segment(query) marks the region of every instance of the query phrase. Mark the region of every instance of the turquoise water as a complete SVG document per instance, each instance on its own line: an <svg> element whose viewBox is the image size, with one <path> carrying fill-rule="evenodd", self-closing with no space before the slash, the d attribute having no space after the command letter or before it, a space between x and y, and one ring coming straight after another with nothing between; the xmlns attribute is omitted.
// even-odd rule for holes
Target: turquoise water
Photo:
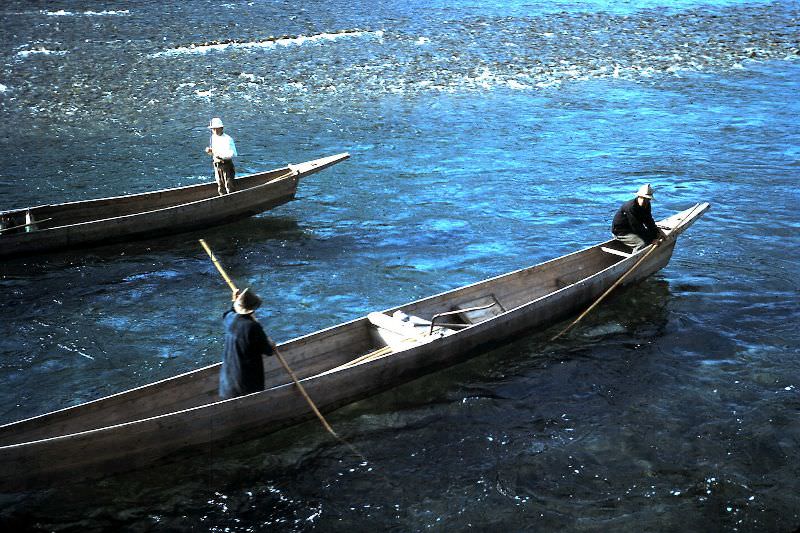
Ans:
<svg viewBox="0 0 800 533"><path fill-rule="evenodd" d="M209 117L222 116L240 151L239 171L251 172L348 150L352 159L301 182L296 201L252 219L205 232L3 263L0 267L0 374L3 423L78 403L218 361L221 323L228 292L195 240L206 238L232 274L266 298L262 319L274 339L282 341L368 313L535 263L605 240L612 212L644 182L653 183L657 218L706 200L713 208L682 238L670 265L663 272L610 300L564 340L549 344L541 331L456 367L338 411L329 420L374 463L366 468L313 422L218 454L76 488L4 496L0 519L20 529L289 530L681 530L791 531L800 525L795 451L798 439L798 209L798 3L626 3L369 3L369 10L342 3L189 3L174 1L125 6L11 3L0 8L4 31L0 36L0 113L7 128L0 144L12 156L0 170L0 209L154 189L210 179L204 148ZM204 42L237 40L226 48L203 48Z"/></svg>

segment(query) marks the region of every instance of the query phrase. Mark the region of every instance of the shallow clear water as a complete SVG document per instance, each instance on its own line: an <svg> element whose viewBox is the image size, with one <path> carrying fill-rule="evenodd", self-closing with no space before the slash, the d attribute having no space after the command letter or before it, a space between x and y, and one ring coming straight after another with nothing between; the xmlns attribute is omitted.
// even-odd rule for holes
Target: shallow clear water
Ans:
<svg viewBox="0 0 800 533"><path fill-rule="evenodd" d="M229 294L195 240L207 238L232 275L266 297L262 320L278 342L606 240L612 212L645 181L654 184L656 217L708 200L713 208L682 237L668 268L610 300L565 339L548 344L549 332L538 332L463 364L332 413L331 424L371 460L365 467L313 422L209 456L72 489L4 496L0 517L7 525L33 529L278 530L692 530L791 531L800 525L796 449L800 439L798 347L798 145L798 2L637 2L449 3L190 3L172 0L127 6L13 2L0 7L0 115L6 125L0 145L9 158L0 170L0 209L153 189L208 180L205 125L211 116L222 116L240 151L239 171L251 172L348 150L353 158L301 182L297 201L252 219L204 232L3 263L0 267L0 423L85 401L215 362L220 357L220 317Z"/></svg>

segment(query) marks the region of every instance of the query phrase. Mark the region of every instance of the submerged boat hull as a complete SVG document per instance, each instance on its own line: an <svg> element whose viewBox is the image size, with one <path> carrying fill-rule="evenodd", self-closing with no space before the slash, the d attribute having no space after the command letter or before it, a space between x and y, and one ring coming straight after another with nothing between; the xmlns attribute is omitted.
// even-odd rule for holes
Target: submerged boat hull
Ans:
<svg viewBox="0 0 800 533"><path fill-rule="evenodd" d="M518 338L521 334L551 325L580 311L610 287L647 252L628 255L623 246L612 240L556 259L384 311L283 343L279 348L320 410L328 411L414 379L419 376L462 361L493 346ZM18 490L145 467L184 450L196 450L219 441L243 440L275 431L313 417L308 405L273 357L265 360L266 391L219 402L216 394L219 364L116 395L0 427L0 461L4 465L0 483L1 491ZM671 229L666 241L650 253L624 283L634 283L668 264L678 235L708 208L708 204L699 204L661 222ZM397 317L430 317L445 312L450 322L461 320L460 328L453 325L436 326L423 319L421 328Z"/></svg>

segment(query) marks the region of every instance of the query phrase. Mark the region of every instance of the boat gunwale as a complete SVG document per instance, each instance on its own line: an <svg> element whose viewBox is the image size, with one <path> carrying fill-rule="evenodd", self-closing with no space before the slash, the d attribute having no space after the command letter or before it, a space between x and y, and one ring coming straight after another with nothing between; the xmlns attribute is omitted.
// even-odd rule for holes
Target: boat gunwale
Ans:
<svg viewBox="0 0 800 533"><path fill-rule="evenodd" d="M25 207L0 210L0 215L11 214L18 214L30 210L47 209L67 207L73 207L80 204L89 205L100 202L125 200L148 196L209 187L212 188L217 183L213 181L134 193L105 197L71 201L67 202L43 204ZM350 157L348 151L296 164L290 164L261 172L257 172L236 177L235 181L244 180L258 176L262 176L301 167L310 163L325 160L335 160L332 165ZM206 200L219 198L240 192L249 191L285 177L302 176L306 175L311 171L321 170L331 165L324 166L314 166L305 171L301 171L296 174L283 177L279 176L262 184L224 195L205 199ZM164 208L165 209L197 202L193 201ZM36 231L42 231L69 226L65 225ZM105 219L97 219L87 222L92 222L96 220L110 220L118 217L110 217Z"/></svg>
<svg viewBox="0 0 800 533"><path fill-rule="evenodd" d="M134 199L138 197L183 191L188 191L213 186L216 182L204 182L200 183L154 190L106 197L85 199L59 203L41 204L27 207L4 210L0 211L0 215L15 213L23 213L28 210L47 209L69 207L74 207L80 204L89 205L96 203L108 201L116 201ZM278 168L237 177L236 180L244 180L256 176L269 174L282 170L288 170L288 167L278 167ZM65 226L57 226L48 229L60 228ZM243 190L249 190L255 187L251 187Z"/></svg>
<svg viewBox="0 0 800 533"><path fill-rule="evenodd" d="M565 291L572 290L578 285L590 283L595 279L605 276L611 269L618 269L621 265L635 263L651 250L651 245L645 247L625 258L621 257L613 263L569 284L509 309L480 322L471 324L451 334L396 350L340 369L334 368L306 378L300 381L333 374L356 367L382 360L395 355L435 343L441 343L448 339L464 336L462 334L470 330L476 334L502 319L506 319L513 314L518 314L527 308L539 305L545 300L555 298ZM401 306L387 309L380 313L390 313L452 293L519 274L571 256L599 249L615 242L616 238L606 241L533 265L502 274L405 304ZM660 221L661 225L668 220L675 220L676 224L670 228L665 242L658 246L674 244L682 233L711 207L708 202L698 203L687 209L678 212ZM699 207L703 207L699 212L693 213Z"/></svg>
<svg viewBox="0 0 800 533"><path fill-rule="evenodd" d="M207 403L184 409L97 428L24 442L0 446L0 451L17 446L77 436L143 422L154 419L176 415L190 411L266 393L291 385L291 381L243 396ZM75 405L1 425L0 430L7 429L16 424L29 423L41 417L56 415L77 408L88 407L93 404L173 381L195 374L203 373L220 366L221 361L204 367L166 378ZM591 249L600 245L595 245L527 267L462 286L396 307L385 309L381 313L391 312L425 301L474 287L523 272ZM516 307L480 323L470 325L455 333L427 343L414 345L366 362L373 362L398 353L405 352L454 336L482 325L487 324L511 312L531 304L565 289L570 288L588 278L582 278L581 280ZM341 323L294 338L278 345L279 348L287 346L367 320L365 315L349 321ZM324 376L337 374L350 368L346 367L333 372L329 369L298 380L304 382ZM594 276L603 271L598 271L588 277ZM620 263L613 263L612 267Z"/></svg>
<svg viewBox="0 0 800 533"><path fill-rule="evenodd" d="M453 340L463 338L465 332L477 333L502 319L538 304L547 299L555 298L566 291L604 275L610 270L640 259L652 247L648 246L626 258L622 258L576 281L482 321L468 326L449 335L403 348L372 359L338 369L334 368L317 373L298 380L306 383L336 375L349 369L384 360L389 357L401 354L411 357L410 351L429 347L432 343L440 344L449 339ZM198 410L216 408L228 403L244 406L248 399L257 404L266 399L263 395L293 386L292 382L288 381L265 390L238 397L215 401L162 414L72 433L0 446L0 452L10 451L16 448L75 438L160 419L165 420L178 415ZM398 306L386 309L380 313L389 313L478 286L520 274L575 255L599 249L613 242L612 239L549 260L462 286ZM73 409L89 406L96 403L199 373L221 366L218 362L210 365L79 404L1 425L0 430L7 429L14 425L31 422L39 418L58 414ZM708 209L709 203L697 203L691 208L677 213L661 221L676 219L677 223L667 236L668 242L674 242L681 233ZM285 347L367 320L366 315L341 323L294 338L278 345ZM698 206L705 207L693 215ZM683 214L687 214L686 218L678 218Z"/></svg>
<svg viewBox="0 0 800 533"><path fill-rule="evenodd" d="M302 177L303 175L296 175L280 176L259 185L235 191L234 192L193 201L181 203L161 208L99 219L95 219L41 229L35 233L42 233L53 230L62 230L66 228L77 228L92 224L105 223L112 221L120 221L136 217L185 208L192 207L197 207L199 204L218 201L222 199L227 199L241 193L251 193L269 185L273 185L277 182L290 179ZM154 193L163 191L153 191ZM212 184L202 184L205 185L214 185Z"/></svg>

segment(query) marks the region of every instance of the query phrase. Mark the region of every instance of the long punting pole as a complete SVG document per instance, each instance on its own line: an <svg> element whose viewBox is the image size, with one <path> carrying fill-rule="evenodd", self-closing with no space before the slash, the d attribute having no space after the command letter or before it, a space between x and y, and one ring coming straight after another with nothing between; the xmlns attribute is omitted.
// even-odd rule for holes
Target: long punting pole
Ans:
<svg viewBox="0 0 800 533"><path fill-rule="evenodd" d="M608 294L609 294L618 286L652 253L658 248L658 244L654 244L648 252L646 253L610 287L576 319L557 334L550 339L551 342L556 340L569 330L580 321L592 310L603 301Z"/></svg>
<svg viewBox="0 0 800 533"><path fill-rule="evenodd" d="M642 264L647 257L656 250L664 239L660 239L657 243L652 245L652 248L646 253L607 290L588 308L576 319L561 331L550 339L551 343L559 338L581 320L605 298L609 294L618 286L621 284L624 279ZM686 223L686 221L690 219L694 212L700 204L696 204L689 212L670 232L670 234Z"/></svg>
<svg viewBox="0 0 800 533"><path fill-rule="evenodd" d="M310 397L296 375L276 347L274 347L275 354L281 364L314 413L328 432L335 438L349 448L366 462L368 462L364 456L348 442L338 435L333 429L319 410L314 402ZM237 287L228 275L204 239L199 239L200 243L207 253L215 266L232 291L238 291Z"/></svg>

